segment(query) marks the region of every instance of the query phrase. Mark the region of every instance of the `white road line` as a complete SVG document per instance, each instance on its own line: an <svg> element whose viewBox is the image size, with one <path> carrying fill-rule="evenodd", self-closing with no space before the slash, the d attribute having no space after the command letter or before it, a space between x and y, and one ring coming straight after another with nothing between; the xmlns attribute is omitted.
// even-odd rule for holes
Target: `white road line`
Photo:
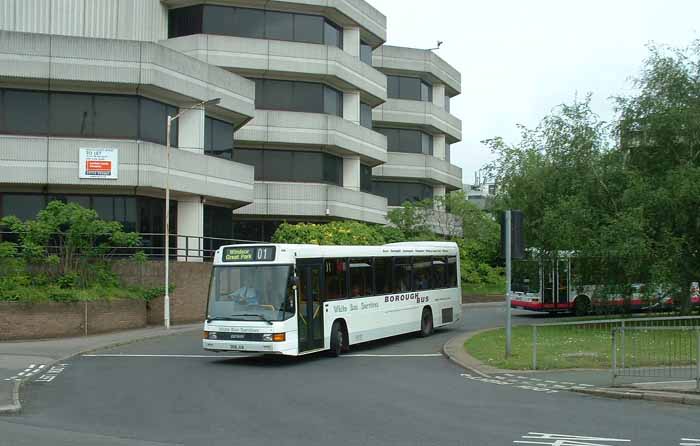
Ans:
<svg viewBox="0 0 700 446"><path fill-rule="evenodd" d="M644 382L632 383L632 385L654 385L661 384L682 383L694 383L697 381L695 380L683 380L679 381L671 381L651 382Z"/></svg>
<svg viewBox="0 0 700 446"><path fill-rule="evenodd" d="M209 358L213 359L220 358L246 358L251 356L249 355L177 355L155 354L84 354L83 357L140 357L171 358Z"/></svg>
<svg viewBox="0 0 700 446"><path fill-rule="evenodd" d="M351 354L343 355L340 357L439 357L443 356L442 353L429 353L427 354Z"/></svg>

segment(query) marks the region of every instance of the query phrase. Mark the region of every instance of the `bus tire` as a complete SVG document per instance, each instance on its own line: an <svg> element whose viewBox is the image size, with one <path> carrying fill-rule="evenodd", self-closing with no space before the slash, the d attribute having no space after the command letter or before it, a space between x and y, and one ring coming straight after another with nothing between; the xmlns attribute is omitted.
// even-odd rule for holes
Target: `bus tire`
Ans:
<svg viewBox="0 0 700 446"><path fill-rule="evenodd" d="M577 316L583 316L587 315L590 311L590 300L585 296L578 296L574 302L574 314Z"/></svg>
<svg viewBox="0 0 700 446"><path fill-rule="evenodd" d="M342 325L339 321L335 321L332 326L331 330L330 349L329 354L333 357L338 357L342 353L345 343L345 336L344 331Z"/></svg>
<svg viewBox="0 0 700 446"><path fill-rule="evenodd" d="M419 337L426 337L432 334L434 329L432 312L429 307L425 307L422 312L421 321L421 327L419 333Z"/></svg>

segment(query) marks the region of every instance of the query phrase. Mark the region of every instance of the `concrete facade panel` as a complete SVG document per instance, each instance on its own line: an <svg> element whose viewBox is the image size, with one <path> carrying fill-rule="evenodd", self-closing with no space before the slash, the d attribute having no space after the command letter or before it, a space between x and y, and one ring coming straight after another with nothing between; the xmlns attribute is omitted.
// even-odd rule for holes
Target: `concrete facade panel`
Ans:
<svg viewBox="0 0 700 446"><path fill-rule="evenodd" d="M373 176L380 178L385 178L402 179L414 181L419 180L426 180L434 184L443 184L447 186L449 190L461 189L462 185L462 169L445 161L428 155L409 153L390 152L386 163L373 169Z"/></svg>
<svg viewBox="0 0 700 446"><path fill-rule="evenodd" d="M119 25L119 1L111 0L90 0L85 3L85 21L83 34L85 37L104 38L116 38Z"/></svg>
<svg viewBox="0 0 700 446"><path fill-rule="evenodd" d="M15 4L15 0L0 0L0 29L13 30L15 29L15 15L16 9Z"/></svg>
<svg viewBox="0 0 700 446"><path fill-rule="evenodd" d="M83 35L84 23L84 16L85 0L51 0L51 22L50 33L56 35Z"/></svg>
<svg viewBox="0 0 700 446"><path fill-rule="evenodd" d="M50 0L23 0L19 1L15 0L15 13L14 28L12 30L36 33L44 33L46 34L50 32L51 14L51 7Z"/></svg>
<svg viewBox="0 0 700 446"><path fill-rule="evenodd" d="M429 133L444 133L447 137L447 142L451 144L461 141L462 135L462 125L460 120L452 115L442 108L430 102L395 99L390 99L380 106L373 109L373 121L383 124L407 124L425 127Z"/></svg>
<svg viewBox="0 0 700 446"><path fill-rule="evenodd" d="M47 170L48 138L38 137L11 137L2 135L0 138L0 183L9 184L9 183L22 184L45 184L47 181Z"/></svg>
<svg viewBox="0 0 700 446"><path fill-rule="evenodd" d="M446 91L449 96L453 96L458 95L461 91L461 74L457 70L431 51L427 50L384 45L373 52L373 66L378 69L386 73L391 72L423 75L433 82L439 82L446 84Z"/></svg>

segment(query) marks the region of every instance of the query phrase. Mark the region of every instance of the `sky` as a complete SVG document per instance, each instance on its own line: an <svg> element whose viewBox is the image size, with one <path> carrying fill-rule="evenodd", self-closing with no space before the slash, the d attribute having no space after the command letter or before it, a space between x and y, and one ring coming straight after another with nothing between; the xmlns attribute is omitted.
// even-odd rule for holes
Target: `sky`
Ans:
<svg viewBox="0 0 700 446"><path fill-rule="evenodd" d="M436 53L462 73L462 93L451 100L451 112L462 120L462 142L452 145L451 161L463 169L463 182L471 184L477 171L494 157L480 141L500 135L509 143L518 143L519 135L516 124L534 127L559 104L568 103L589 93L593 93L592 108L606 122L615 118L612 97L634 93L632 78L639 74L651 42L683 48L700 36L700 0L367 0L387 17L387 44L420 48L433 48L437 40L445 41Z"/></svg>

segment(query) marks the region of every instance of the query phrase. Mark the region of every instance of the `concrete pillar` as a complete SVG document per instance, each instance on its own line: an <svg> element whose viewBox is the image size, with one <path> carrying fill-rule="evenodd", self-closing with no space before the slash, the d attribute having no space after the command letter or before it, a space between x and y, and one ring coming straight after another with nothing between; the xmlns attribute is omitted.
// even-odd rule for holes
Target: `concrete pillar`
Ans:
<svg viewBox="0 0 700 446"><path fill-rule="evenodd" d="M343 157L343 187L351 190L360 191L360 158L355 156L356 157Z"/></svg>
<svg viewBox="0 0 700 446"><path fill-rule="evenodd" d="M353 56L358 57L360 56L360 27L348 27L343 29L343 50Z"/></svg>
<svg viewBox="0 0 700 446"><path fill-rule="evenodd" d="M444 185L436 185L434 186L433 187L433 198L436 199L440 197L444 197L446 194L446 186ZM440 211L444 210L440 203L436 200L434 202L436 211L437 210L441 210Z"/></svg>
<svg viewBox="0 0 700 446"><path fill-rule="evenodd" d="M433 84L432 90L433 104L440 107L445 108L445 85L436 83L437 84Z"/></svg>
<svg viewBox="0 0 700 446"><path fill-rule="evenodd" d="M355 123L359 125L360 123L360 91L353 91L351 92L347 92L343 94L343 117L344 119Z"/></svg>
<svg viewBox="0 0 700 446"><path fill-rule="evenodd" d="M189 109L178 118L178 144L180 149L202 154L204 150L204 137L205 111L202 109Z"/></svg>
<svg viewBox="0 0 700 446"><path fill-rule="evenodd" d="M442 160L446 159L445 158L445 154L446 138L444 134L439 134L437 135L433 135L433 156Z"/></svg>
<svg viewBox="0 0 700 446"><path fill-rule="evenodd" d="M178 261L201 262L204 247L203 240L203 226L204 206L199 196L191 196L177 199L177 218L178 238L177 242L178 254Z"/></svg>

